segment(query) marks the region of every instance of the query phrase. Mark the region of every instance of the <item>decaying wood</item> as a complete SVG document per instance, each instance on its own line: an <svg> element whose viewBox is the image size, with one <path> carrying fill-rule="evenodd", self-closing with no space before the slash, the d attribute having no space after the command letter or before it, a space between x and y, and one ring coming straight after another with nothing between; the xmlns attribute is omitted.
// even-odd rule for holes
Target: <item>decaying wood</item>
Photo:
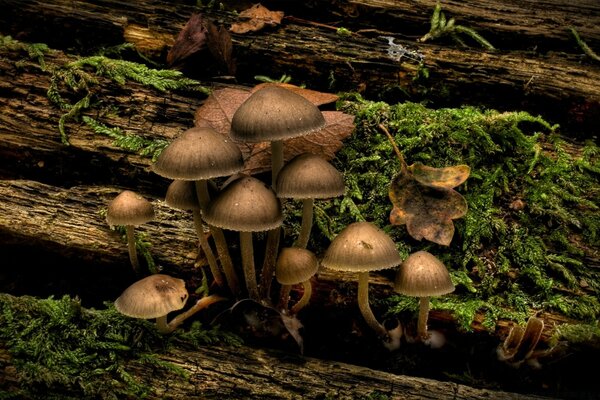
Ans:
<svg viewBox="0 0 600 400"><path fill-rule="evenodd" d="M428 88L426 97L442 104L478 103L503 109L523 109L544 115L554 122L571 122L576 129L590 129L600 114L599 66L589 63L581 63L580 55L551 52L544 54L504 51L490 52L419 43L397 37L394 42L423 56L423 64L429 71L429 77L424 83ZM418 69L417 62L405 57L395 61L388 55L389 45L385 36L400 36L393 31L347 37L337 35L335 31L315 24L298 23L289 19L279 27L248 35L233 35L239 82L251 83L255 75L278 76L288 74L316 89L345 90L361 90L368 96L382 95L391 99L408 94L415 100L421 99L422 83L413 80ZM191 14L200 11L209 18L226 25L233 21L233 15L169 2L149 1L135 3L117 1L77 2L66 1L21 3L5 0L0 3L0 22L6 27L5 32L27 40L48 42L55 47L67 48L76 44L80 48L117 45L127 41L134 41L140 51L164 62L164 55ZM487 1L482 4L451 2L447 5L449 11L473 16L464 24L471 23L475 29L479 22L491 27L495 24L523 35L521 42L527 42L532 34L532 46L543 35L569 35L556 28L564 22L580 28L583 36L597 37L590 32L598 25L598 6L584 1L572 3L548 1L538 8L532 2L505 4L495 15L496 2ZM385 10L385 15L396 15L398 20L405 7L410 15L421 14L424 33L429 29L427 18L435 2L409 5L405 2L354 2L340 2L356 9L370 9L374 16L381 15L374 10ZM196 70L206 65L210 56L206 55ZM579 2L583 13L578 19L575 15Z"/></svg>
<svg viewBox="0 0 600 400"><path fill-rule="evenodd" d="M131 363L126 369L137 377L141 377L152 390L147 399L177 399L188 398L217 399L248 399L252 398L285 399L318 399L322 398L349 399L365 398L377 394L392 399L441 399L470 400L491 399L503 400L548 399L542 397L475 388L450 382L442 382L424 378L397 375L339 362L334 363L270 350L241 347L210 346L194 351L177 349L158 357L162 360L172 363L187 373L188 379L171 378L159 375L148 365ZM18 386L16 371L10 362L10 355L0 347L0 389L14 392Z"/></svg>

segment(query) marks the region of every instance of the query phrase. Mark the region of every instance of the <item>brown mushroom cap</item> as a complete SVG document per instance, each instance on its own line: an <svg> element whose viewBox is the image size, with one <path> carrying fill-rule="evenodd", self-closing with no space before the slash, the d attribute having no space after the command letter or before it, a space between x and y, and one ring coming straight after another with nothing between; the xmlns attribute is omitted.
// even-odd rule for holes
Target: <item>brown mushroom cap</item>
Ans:
<svg viewBox="0 0 600 400"><path fill-rule="evenodd" d="M246 142L262 142L286 139L305 135L321 129L325 124L325 120L320 110L312 103L302 96L287 89L274 85L268 85L253 93L236 111L232 118L230 135L235 140Z"/></svg>
<svg viewBox="0 0 600 400"><path fill-rule="evenodd" d="M154 209L151 203L140 195L132 191L126 190L115 197L108 205L106 216L106 220L109 225L130 225L134 226L143 224L154 219L155 216Z"/></svg>
<svg viewBox="0 0 600 400"><path fill-rule="evenodd" d="M183 210L196 210L200 209L194 181L174 180L168 187L165 197L165 203L171 207Z"/></svg>
<svg viewBox="0 0 600 400"><path fill-rule="evenodd" d="M281 225L283 218L280 202L271 188L261 181L252 177L244 176L228 184L209 204L203 215L205 221L209 224L220 228L243 232L254 232L271 230Z"/></svg>
<svg viewBox="0 0 600 400"><path fill-rule="evenodd" d="M225 136L208 127L194 127L185 131L165 148L152 166L152 170L159 175L167 178L179 180L202 180L231 175L243 169L243 158L239 147Z"/></svg>
<svg viewBox="0 0 600 400"><path fill-rule="evenodd" d="M318 198L328 198L340 196L344 193L345 187L343 176L339 171L323 158L315 154L305 153L295 157L286 164L278 174L276 186L277 190L277 196L281 198L293 198L297 199Z"/></svg>
<svg viewBox="0 0 600 400"><path fill-rule="evenodd" d="M308 280L318 271L318 261L314 253L306 249L298 247L287 247L281 249L277 260L275 273L277 281L281 284L286 285L292 285L299 284Z"/></svg>
<svg viewBox="0 0 600 400"><path fill-rule="evenodd" d="M340 232L334 239L326 251L321 263L324 267L339 271L362 272L372 271L391 268L401 263L401 259L394 242L385 232L369 222L356 222L349 225Z"/></svg>
<svg viewBox="0 0 600 400"><path fill-rule="evenodd" d="M148 319L162 317L173 311L182 309L185 305L188 298L188 293L185 287L185 283L182 279L174 278L168 275L162 274L153 274L134 283L125 290L114 303L117 310L121 313L130 317Z"/></svg>
<svg viewBox="0 0 600 400"><path fill-rule="evenodd" d="M397 272L394 285L395 291L405 295L418 297L437 296L453 292L455 288L448 271L444 264L438 259L430 253L426 251L417 251L409 256L401 265Z"/></svg>

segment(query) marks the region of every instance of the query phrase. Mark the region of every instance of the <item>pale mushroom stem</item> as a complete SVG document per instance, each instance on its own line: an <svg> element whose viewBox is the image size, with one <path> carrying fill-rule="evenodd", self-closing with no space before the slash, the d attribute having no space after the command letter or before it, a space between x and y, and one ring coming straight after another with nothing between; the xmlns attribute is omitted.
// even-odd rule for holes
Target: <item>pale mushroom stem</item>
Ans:
<svg viewBox="0 0 600 400"><path fill-rule="evenodd" d="M418 338L423 341L428 338L427 327L428 316L430 307L430 300L429 296L419 297L419 312L418 319L417 332Z"/></svg>
<svg viewBox="0 0 600 400"><path fill-rule="evenodd" d="M313 222L313 213L314 199L311 198L302 200L303 206L303 212L302 217L301 228L299 236L297 242L297 247L307 248L308 243Z"/></svg>
<svg viewBox="0 0 600 400"><path fill-rule="evenodd" d="M223 276L219 267L215 256L205 236L201 216L201 212L197 209L193 209L193 219L196 232L199 239L200 245L204 253L209 265L213 278L215 282L219 287L223 287Z"/></svg>
<svg viewBox="0 0 600 400"><path fill-rule="evenodd" d="M267 236L267 240L265 254L261 274L260 294L262 299L270 299L271 284L273 280L274 273L280 240L280 227L278 227L268 231Z"/></svg>
<svg viewBox="0 0 600 400"><path fill-rule="evenodd" d="M131 264L135 273L138 274L140 273L139 261L138 260L135 240L134 229L134 225L125 225L128 248L128 251Z"/></svg>
<svg viewBox="0 0 600 400"><path fill-rule="evenodd" d="M240 240L241 254L244 274L249 297L251 300L259 301L259 295L255 269L253 245L252 238L252 232L240 232Z"/></svg>
<svg viewBox="0 0 600 400"><path fill-rule="evenodd" d="M289 295L292 287L292 285L281 285L279 298L278 307L282 312L287 312L288 310Z"/></svg>
<svg viewBox="0 0 600 400"><path fill-rule="evenodd" d="M293 315L297 314L298 312L308 304L312 294L312 285L310 281L311 280L308 280L302 283L304 291L302 296L294 306L290 309L290 313Z"/></svg>
<svg viewBox="0 0 600 400"><path fill-rule="evenodd" d="M276 184L277 177L284 164L283 149L283 140L276 140L271 142L271 150L272 172L272 182L271 187L272 185L273 190L276 190L275 186Z"/></svg>
<svg viewBox="0 0 600 400"><path fill-rule="evenodd" d="M187 319L203 309L217 302L221 301L226 300L226 298L218 295L212 295L204 297L197 301L196 304L189 309L173 318L173 320L167 323L167 315L156 318L156 325L157 329L160 333L167 334L172 332L176 329Z"/></svg>
<svg viewBox="0 0 600 400"><path fill-rule="evenodd" d="M239 283L237 275L234 269L228 246L224 235L221 229L217 227L209 225L210 230L223 268L228 285L234 295L239 295ZM197 195L201 209L205 210L210 201L207 184L207 180L198 180L195 184Z"/></svg>
<svg viewBox="0 0 600 400"><path fill-rule="evenodd" d="M368 291L369 283L369 271L359 272L358 287L358 302L359 308L366 322L376 333L381 338L387 341L388 333L384 326L378 322L371 309L369 303Z"/></svg>
<svg viewBox="0 0 600 400"><path fill-rule="evenodd" d="M171 332L169 329L167 322L167 315L166 315L156 318L156 326L157 330L161 333L166 334Z"/></svg>

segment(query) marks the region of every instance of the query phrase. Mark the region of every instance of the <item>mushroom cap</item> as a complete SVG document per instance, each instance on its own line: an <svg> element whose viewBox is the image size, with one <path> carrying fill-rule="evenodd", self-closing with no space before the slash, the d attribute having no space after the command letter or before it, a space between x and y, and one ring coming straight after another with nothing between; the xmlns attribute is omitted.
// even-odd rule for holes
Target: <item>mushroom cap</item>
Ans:
<svg viewBox="0 0 600 400"><path fill-rule="evenodd" d="M182 309L186 303L189 296L183 280L163 274L153 274L134 283L127 288L115 301L115 308L121 313L130 317L148 319L162 317L173 311Z"/></svg>
<svg viewBox="0 0 600 400"><path fill-rule="evenodd" d="M168 187L165 197L165 203L171 207L183 210L199 210L200 206L196 192L195 181L174 180Z"/></svg>
<svg viewBox="0 0 600 400"><path fill-rule="evenodd" d="M280 202L272 189L263 182L250 176L244 176L230 183L210 202L203 215L203 219L209 224L220 228L245 232L254 232L271 230L281 225L283 218Z"/></svg>
<svg viewBox="0 0 600 400"><path fill-rule="evenodd" d="M108 206L106 216L106 220L109 225L129 225L136 226L147 222L153 220L155 216L154 209L151 203L140 195L130 190L124 190L111 201Z"/></svg>
<svg viewBox="0 0 600 400"><path fill-rule="evenodd" d="M319 108L302 96L287 89L274 85L268 85L256 91L238 107L232 118L230 135L235 140L243 142L262 142L286 139L305 135L321 129L325 124L325 120Z"/></svg>
<svg viewBox="0 0 600 400"><path fill-rule="evenodd" d="M185 131L165 148L152 166L152 170L159 175L167 178L179 180L202 180L231 175L243 169L243 158L240 148L225 136L208 127L194 127Z"/></svg>
<svg viewBox="0 0 600 400"><path fill-rule="evenodd" d="M355 222L344 228L334 239L326 251L321 263L325 267L333 270L355 272L363 272L379 270L391 268L401 263L401 258L393 240L383 231L370 222Z"/></svg>
<svg viewBox="0 0 600 400"><path fill-rule="evenodd" d="M275 276L279 283L285 285L293 285L302 283L310 279L318 271L318 261L314 253L306 249L298 247L286 247L281 249L276 264Z"/></svg>
<svg viewBox="0 0 600 400"><path fill-rule="evenodd" d="M409 256L401 265L397 272L394 285L395 291L405 295L418 297L437 296L453 292L455 288L448 271L444 264L438 259L430 253L426 251L417 251Z"/></svg>
<svg viewBox="0 0 600 400"><path fill-rule="evenodd" d="M342 174L326 160L315 154L305 153L295 157L286 164L280 171L277 178L276 188L278 197L283 198L308 199L309 198L328 198L340 196L344 193L345 187L344 180Z"/></svg>

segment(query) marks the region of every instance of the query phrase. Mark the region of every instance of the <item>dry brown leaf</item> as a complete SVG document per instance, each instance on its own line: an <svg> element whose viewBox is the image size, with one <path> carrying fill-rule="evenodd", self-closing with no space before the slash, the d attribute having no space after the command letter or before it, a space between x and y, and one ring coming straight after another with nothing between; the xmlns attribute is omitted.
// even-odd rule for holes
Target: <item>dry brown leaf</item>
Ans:
<svg viewBox="0 0 600 400"><path fill-rule="evenodd" d="M207 20L206 24L207 30L207 46L214 59L222 66L226 68L227 72L231 75L235 75L236 66L232 54L233 46L231 36L227 30L221 25L217 27L213 22Z"/></svg>
<svg viewBox="0 0 600 400"><path fill-rule="evenodd" d="M409 167L409 168L415 180L424 185L445 188L453 188L465 182L470 173L470 167L466 165L460 165L441 168L436 168L424 165L420 163L415 163Z"/></svg>
<svg viewBox="0 0 600 400"><path fill-rule="evenodd" d="M271 11L259 3L254 5L248 9L240 12L239 16L240 22L232 24L230 31L239 34L258 31L262 29L266 26L275 26L280 24L284 14L282 11Z"/></svg>
<svg viewBox="0 0 600 400"><path fill-rule="evenodd" d="M394 225L406 225L408 233L417 240L425 239L438 244L448 246L453 238L454 226L452 220L464 216L467 211L467 202L458 192L449 187L426 185L416 180L411 171L411 166L406 171L399 174L394 178L390 186L389 197L394 207L390 214L390 223ZM435 177L437 172L429 173Z"/></svg>
<svg viewBox="0 0 600 400"><path fill-rule="evenodd" d="M203 19L200 14L193 14L178 35L174 44L169 51L167 55L167 62L170 67L180 63L193 54L205 48L207 44L207 29L205 28Z"/></svg>
<svg viewBox="0 0 600 400"><path fill-rule="evenodd" d="M336 111L326 111L322 113L326 122L325 127L319 131L305 136L291 139L284 141L284 157L286 161L301 153L308 152L320 154L329 160L335 157L335 153L341 148L343 139L349 136L354 129L354 116ZM213 92L197 110L195 116L195 126L204 126L211 127L221 134L229 136L231 120L236 110L251 94L250 90L241 89L225 88ZM245 160L245 168L243 172L250 174L260 173L271 169L271 159L270 146L269 142L255 143L246 143L236 142L240 148Z"/></svg>

